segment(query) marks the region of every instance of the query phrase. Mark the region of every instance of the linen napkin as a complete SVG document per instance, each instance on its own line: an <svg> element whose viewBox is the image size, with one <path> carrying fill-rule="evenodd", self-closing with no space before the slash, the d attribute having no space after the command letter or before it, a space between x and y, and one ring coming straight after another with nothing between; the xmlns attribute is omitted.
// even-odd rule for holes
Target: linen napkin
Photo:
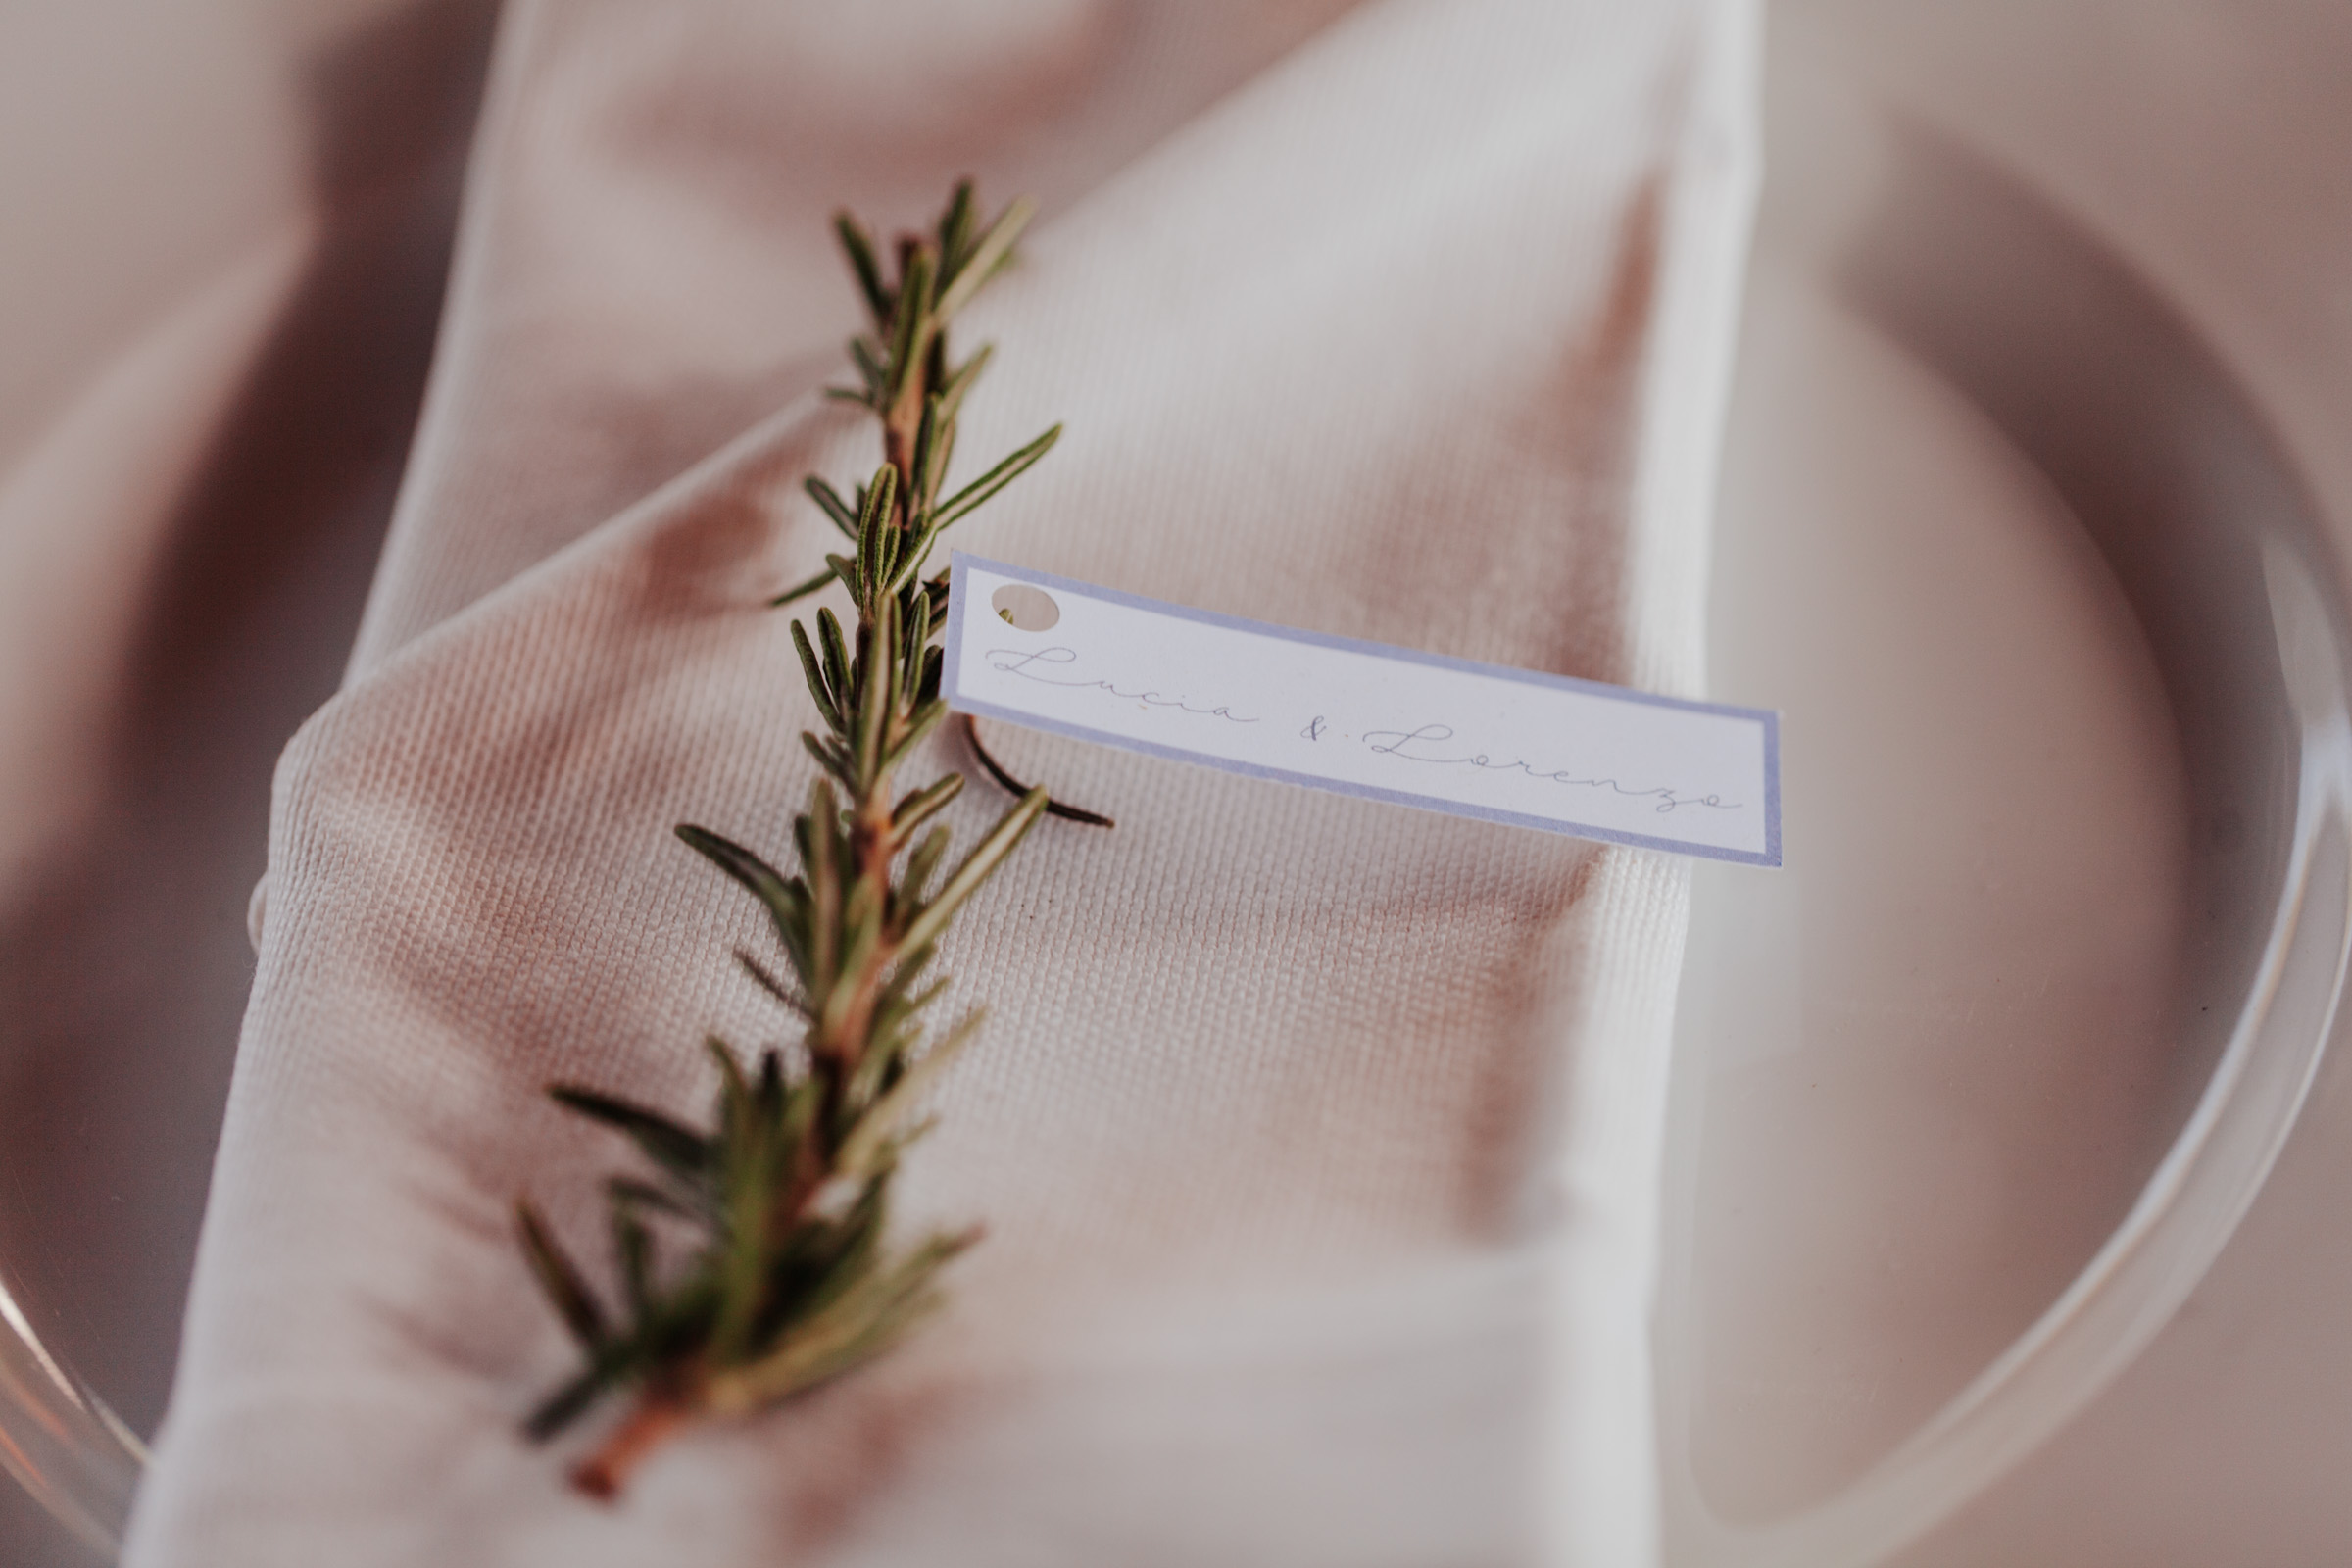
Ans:
<svg viewBox="0 0 2352 1568"><path fill-rule="evenodd" d="M1050 215L957 334L1001 349L965 415L964 453L995 454L1059 417L1069 430L1047 463L958 531L965 549L1138 593L1312 629L1690 695L1698 679L1707 508L1753 175L1754 17L1744 0L1141 8L1072 0L778 8L696 4L520 6L504 22L429 405L348 687L298 735L279 768L255 978L174 1389L125 1556L133 1568L193 1564L1635 1564L1654 1556L1647 1335L1661 1090L1687 882L1671 858L1394 808L995 727L1005 762L1120 824L1041 827L949 937L957 997L992 1008L902 1182L904 1225L985 1221L989 1240L953 1267L951 1311L886 1361L752 1424L701 1429L662 1452L614 1508L579 1500L516 1423L571 1356L514 1249L509 1204L528 1191L575 1250L599 1257L598 1182L627 1152L543 1099L550 1081L589 1082L698 1117L711 1090L703 1035L761 1045L785 1028L727 956L761 940L756 909L668 834L690 819L778 855L810 771L796 735L814 720L772 593L817 566L830 532L797 486L871 466L871 431L815 396L858 309L823 245L833 203L911 222L968 169L996 198L1038 189ZM963 843L999 808L982 784L956 809Z"/></svg>

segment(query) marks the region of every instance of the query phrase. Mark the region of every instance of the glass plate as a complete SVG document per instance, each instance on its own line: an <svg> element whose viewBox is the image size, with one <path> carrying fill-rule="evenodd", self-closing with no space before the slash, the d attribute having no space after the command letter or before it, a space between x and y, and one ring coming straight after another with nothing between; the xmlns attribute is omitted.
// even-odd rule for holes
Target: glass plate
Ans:
<svg viewBox="0 0 2352 1568"><path fill-rule="evenodd" d="M2346 619L2325 535L2295 476L2216 359L2120 257L2015 178L1784 50L1774 60L1770 162L1726 472L1712 613L1714 696L1784 710L1786 873L1700 866L1680 1016L1658 1366L1668 1561L1690 1568L1837 1568L1884 1561L1975 1496L2082 1408L2178 1309L2248 1208L2292 1126L2330 1031L2346 964L2352 738L2345 711Z"/></svg>

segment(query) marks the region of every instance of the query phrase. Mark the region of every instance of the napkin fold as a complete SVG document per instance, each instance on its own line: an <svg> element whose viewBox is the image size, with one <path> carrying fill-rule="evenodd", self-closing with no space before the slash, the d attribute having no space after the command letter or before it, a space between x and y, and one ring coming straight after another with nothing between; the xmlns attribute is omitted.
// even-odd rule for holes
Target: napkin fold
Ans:
<svg viewBox="0 0 2352 1568"><path fill-rule="evenodd" d="M1048 200L1023 258L958 323L958 341L1000 343L959 443L975 464L1062 418L1064 441L956 541L991 557L1229 613L1685 695L1697 690L1708 502L1754 173L1755 16L1746 0L1187 7L1078 0L779 8L523 4L505 19L428 408L347 688L297 736L278 771L260 953L170 1412L126 1547L131 1568L188 1564L1436 1564L1643 1562L1655 1556L1646 1333L1667 1042L1687 886L1672 858L1296 790L999 727L990 739L1014 770L1119 818L1115 831L1047 823L956 924L945 960L991 1022L940 1094L941 1124L902 1177L904 1225L986 1221L989 1241L954 1266L952 1310L887 1361L753 1424L699 1429L646 1467L616 1509L580 1501L516 1423L571 1356L514 1249L509 1205L527 1191L574 1249L601 1261L598 1183L627 1152L543 1099L550 1081L591 1082L699 1117L711 1090L703 1035L765 1044L785 1028L727 956L762 941L756 910L668 834L690 819L780 856L810 772L797 733L815 721L772 592L817 568L830 534L798 481L871 467L872 432L815 395L858 313L824 233L834 204L913 222L961 172ZM963 843L999 808L982 783L954 811ZM916 771L963 764L944 738Z"/></svg>

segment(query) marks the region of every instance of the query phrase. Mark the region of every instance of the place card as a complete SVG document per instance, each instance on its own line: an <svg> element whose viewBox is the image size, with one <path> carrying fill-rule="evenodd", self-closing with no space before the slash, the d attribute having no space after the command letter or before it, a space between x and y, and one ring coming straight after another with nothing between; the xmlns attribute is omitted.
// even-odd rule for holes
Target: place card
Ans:
<svg viewBox="0 0 2352 1568"><path fill-rule="evenodd" d="M1617 686L1294 629L1142 598L956 552L942 691L956 710L1175 760L1460 816L1768 867L1781 864L1777 714L1765 710L1644 694Z"/></svg>

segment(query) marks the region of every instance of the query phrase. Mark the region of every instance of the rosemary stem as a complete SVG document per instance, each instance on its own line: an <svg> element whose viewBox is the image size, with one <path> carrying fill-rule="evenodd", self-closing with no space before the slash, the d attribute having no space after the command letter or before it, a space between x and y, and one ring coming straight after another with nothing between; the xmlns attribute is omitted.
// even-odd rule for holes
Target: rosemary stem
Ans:
<svg viewBox="0 0 2352 1568"><path fill-rule="evenodd" d="M720 1040L708 1043L722 1077L714 1127L705 1134L654 1109L574 1084L550 1090L563 1104L630 1137L654 1172L612 1179L609 1203L625 1310L615 1319L527 1202L516 1205L524 1258L586 1359L524 1424L542 1442L617 1390L635 1386L629 1411L570 1477L582 1494L610 1499L646 1456L689 1421L745 1414L829 1381L888 1350L939 1304L935 1274L977 1239L977 1231L940 1232L906 1250L888 1242L889 1189L904 1151L925 1128L919 1098L977 1028L981 1010L939 1032L920 1017L948 982L915 985L940 933L1048 807L1044 791L1029 791L951 870L944 867L951 830L932 819L963 783L952 773L896 804L893 775L947 711L939 690L947 578L922 574L939 531L987 501L1054 444L1055 425L943 501L938 492L953 453L957 410L988 354L984 348L951 371L947 321L1006 258L1031 206L1018 201L979 229L967 181L956 189L933 241L911 235L898 246L896 280L886 277L868 234L847 214L835 223L873 322L850 347L863 389L833 389L878 416L885 458L851 502L821 477L804 487L856 548L780 603L838 579L853 599L853 636L826 607L792 636L824 731L801 737L822 770L793 827L800 867L790 874L708 828L682 823L678 835L766 907L786 961L783 973L739 950L749 976L807 1026L798 1064L773 1046L750 1068ZM658 1255L673 1223L701 1231L699 1250L672 1265Z"/></svg>
<svg viewBox="0 0 2352 1568"><path fill-rule="evenodd" d="M617 1496L635 1467L687 1423L692 1413L686 1401L670 1391L648 1391L594 1453L574 1467L569 1478L574 1489L595 1500L610 1502Z"/></svg>

